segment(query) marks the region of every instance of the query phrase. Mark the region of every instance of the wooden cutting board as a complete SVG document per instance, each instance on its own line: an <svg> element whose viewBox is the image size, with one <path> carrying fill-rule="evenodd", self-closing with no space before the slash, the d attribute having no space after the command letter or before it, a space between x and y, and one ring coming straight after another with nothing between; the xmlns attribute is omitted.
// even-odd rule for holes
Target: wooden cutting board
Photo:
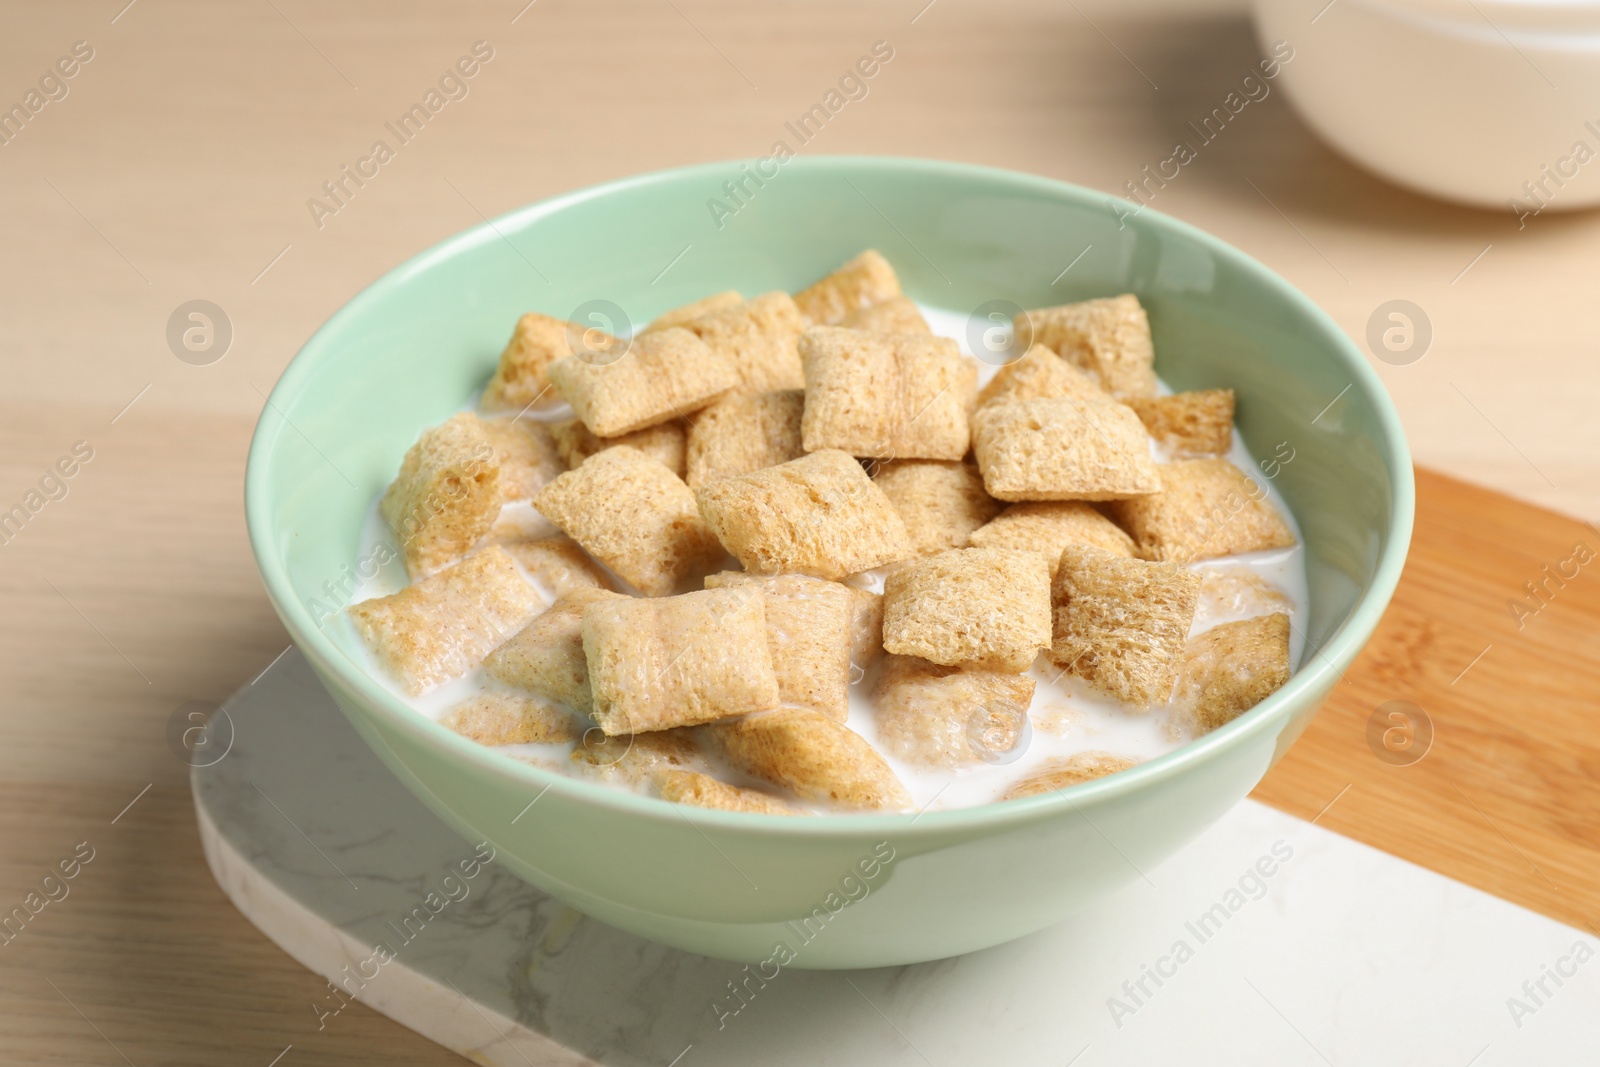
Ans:
<svg viewBox="0 0 1600 1067"><path fill-rule="evenodd" d="M1416 534L1395 597L1372 639L1297 744L1252 794L1261 801L1556 919L1600 933L1600 529L1425 470L1417 470Z"/></svg>

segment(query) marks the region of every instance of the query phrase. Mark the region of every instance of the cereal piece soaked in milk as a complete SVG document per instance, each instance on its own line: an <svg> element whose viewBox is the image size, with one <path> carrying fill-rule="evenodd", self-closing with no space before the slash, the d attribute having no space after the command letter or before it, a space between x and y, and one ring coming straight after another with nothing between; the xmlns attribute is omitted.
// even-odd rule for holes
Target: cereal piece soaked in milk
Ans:
<svg viewBox="0 0 1600 1067"><path fill-rule="evenodd" d="M1035 344L1022 356L1002 366L978 394L978 406L1043 399L1073 399L1084 402L1103 403L1113 400L1092 376L1074 366L1043 345Z"/></svg>
<svg viewBox="0 0 1600 1067"><path fill-rule="evenodd" d="M908 656L890 655L872 692L878 739L888 753L916 766L949 768L1001 760L1016 750L1025 738L1029 708L1037 682L1025 674L945 666Z"/></svg>
<svg viewBox="0 0 1600 1067"><path fill-rule="evenodd" d="M1200 576L1175 564L1150 562L1113 556L1089 546L1072 545L1064 549L1054 588L1054 638L1049 655L1054 664L1100 691L1138 710L1166 703L1172 692L1176 676L1175 666L1184 647L1196 607L1201 583Z"/></svg>
<svg viewBox="0 0 1600 1067"><path fill-rule="evenodd" d="M631 447L621 446L603 451L585 461L582 466L557 478L534 499L534 506L592 555L648 597L666 595L714 567L725 556L716 536L698 515L694 493L671 471Z"/></svg>
<svg viewBox="0 0 1600 1067"><path fill-rule="evenodd" d="M1147 314L1135 295L1125 294L1114 297L1093 299L1066 305L1026 311L1013 322L1018 336L1027 336L1058 353L1061 357L1095 376L1105 390L1119 398L1153 396L1157 383L1153 367L1153 343Z"/></svg>
<svg viewBox="0 0 1600 1067"><path fill-rule="evenodd" d="M988 494L1002 500L1111 500L1159 491L1165 467L1159 468L1150 454L1147 434L1132 409L1114 402L1093 403L1071 398L998 402L979 408L973 420L973 446Z"/></svg>
<svg viewBox="0 0 1600 1067"><path fill-rule="evenodd" d="M852 809L908 809L911 802L908 793L884 760L865 739L829 717L809 709L782 707L706 727L714 749L738 770L787 789L800 798Z"/></svg>
<svg viewBox="0 0 1600 1067"><path fill-rule="evenodd" d="M548 371L552 384L591 432L602 437L617 436L686 415L740 384L736 368L686 329L673 327L644 334L619 347L594 354L575 354L553 362Z"/></svg>
<svg viewBox="0 0 1600 1067"><path fill-rule="evenodd" d="M1214 565L1201 568L1202 585L1195 620L1197 626L1246 617L1292 611L1293 600L1280 589L1262 578L1249 567L1238 565Z"/></svg>
<svg viewBox="0 0 1600 1067"><path fill-rule="evenodd" d="M915 656L945 665L969 665L1016 673L1028 669L1039 652L1051 644L1051 595L1048 565L1039 554L1005 549L968 548L949 550L911 564L887 576L884 594L884 649L898 655Z"/></svg>
<svg viewBox="0 0 1600 1067"><path fill-rule="evenodd" d="M582 639L582 614L589 605L611 599L624 599L621 594L598 588L578 588L561 595L550 607L485 658L484 671L494 679L554 701L585 715L593 713L593 703Z"/></svg>
<svg viewBox="0 0 1600 1067"><path fill-rule="evenodd" d="M1161 465L1161 490L1146 496L1112 503L1108 508L1112 518L1133 537L1138 555L1144 559L1186 562L1293 545L1297 542L1292 532L1259 486L1229 460L1217 458L1180 461Z"/></svg>
<svg viewBox="0 0 1600 1067"><path fill-rule="evenodd" d="M1183 652L1174 704L1202 732L1208 732L1233 720L1272 694L1289 679L1289 615L1278 613L1218 625L1192 638Z"/></svg>
<svg viewBox="0 0 1600 1067"><path fill-rule="evenodd" d="M1052 581L1058 570L1062 551L1068 544L1085 544L1100 548L1114 555L1129 557L1134 556L1134 545L1131 538L1090 504L1080 501L1014 502L992 520L970 534L969 544L974 547L1003 548L1036 552L1046 557Z"/></svg>
<svg viewBox="0 0 1600 1067"><path fill-rule="evenodd" d="M1148 432L1176 458L1225 455L1232 445L1235 398L1233 389L1212 389L1179 393L1163 397L1130 398L1127 402L1144 424Z"/></svg>
<svg viewBox="0 0 1600 1067"><path fill-rule="evenodd" d="M714 294L675 308L663 313L653 320L643 329L638 331L638 335L654 332L681 325L715 311L739 305L744 302L742 295L733 289Z"/></svg>
<svg viewBox="0 0 1600 1067"><path fill-rule="evenodd" d="M607 736L592 728L583 737L570 756L571 767L587 775L636 788L644 785L663 773L671 770L704 771L707 765L704 753L689 730L672 729L634 735Z"/></svg>
<svg viewBox="0 0 1600 1067"><path fill-rule="evenodd" d="M912 540L912 555L925 556L949 549L967 546L969 535L994 518L1003 505L989 496L984 489L982 478L975 466L960 461L890 460L876 465L872 479L883 491L904 521Z"/></svg>
<svg viewBox="0 0 1600 1067"><path fill-rule="evenodd" d="M662 798L671 802L705 808L761 814L788 815L805 814L801 810L776 796L756 789L733 786L709 775L688 770L665 770L657 773L655 781Z"/></svg>
<svg viewBox="0 0 1600 1067"><path fill-rule="evenodd" d="M853 605L851 659L853 666L863 671L883 656L883 594L874 591L851 586Z"/></svg>
<svg viewBox="0 0 1600 1067"><path fill-rule="evenodd" d="M491 412L520 412L527 409L539 410L559 405L560 399L551 386L548 376L548 367L557 360L572 355L571 337L584 335L583 328L567 321L536 313L527 313L519 319L480 401L483 410ZM616 339L599 331L592 331L601 345L616 344Z"/></svg>
<svg viewBox="0 0 1600 1067"><path fill-rule="evenodd" d="M760 573L800 573L832 580L906 558L910 554L909 535L896 510L855 459L838 450L824 450L775 466L711 482L694 490L700 513L723 545L750 571Z"/></svg>
<svg viewBox="0 0 1600 1067"><path fill-rule="evenodd" d="M551 433L560 456L568 469L575 469L592 455L616 446L629 446L656 460L680 477L685 473L686 433L683 421L675 419L640 430L611 437L597 437L579 419L557 420L550 424Z"/></svg>
<svg viewBox="0 0 1600 1067"><path fill-rule="evenodd" d="M454 705L438 720L441 725L480 744L494 746L534 743L561 743L572 739L578 734L573 717L568 711L525 695L498 691L484 691Z"/></svg>
<svg viewBox="0 0 1600 1067"><path fill-rule="evenodd" d="M530 500L546 484L564 471L565 467L547 423L524 418L490 418L480 421L499 464L499 480L502 503Z"/></svg>
<svg viewBox="0 0 1600 1067"><path fill-rule="evenodd" d="M916 303L909 298L901 295L864 307L847 315L836 324L851 329L877 333L923 335L932 335L933 332Z"/></svg>
<svg viewBox="0 0 1600 1067"><path fill-rule="evenodd" d="M804 390L795 389L756 393L732 393L701 410L691 420L687 438L686 481L693 489L722 477L743 474L800 458L805 454L801 440L801 420L804 404Z"/></svg>
<svg viewBox="0 0 1600 1067"><path fill-rule="evenodd" d="M797 575L764 576L738 572L725 572L707 577L706 589L755 587L764 593L767 641L782 703L813 708L842 723L848 718L851 675L851 652L855 599L851 589L839 583Z"/></svg>
<svg viewBox="0 0 1600 1067"><path fill-rule="evenodd" d="M977 363L961 354L955 342L947 338L865 333L840 327L820 326L805 331L798 346L804 369L805 403L801 427L806 450L837 449L862 457L961 460L971 444L968 416L974 404L977 388Z"/></svg>
<svg viewBox="0 0 1600 1067"><path fill-rule="evenodd" d="M1128 769L1139 764L1139 760L1099 751L1087 751L1066 758L1049 761L1027 777L1015 783L1001 796L1001 801L1045 794Z"/></svg>
<svg viewBox="0 0 1600 1067"><path fill-rule="evenodd" d="M462 675L480 664L487 655L524 627L543 607L542 597L522 575L510 556L500 546L490 546L389 596L359 602L348 609L357 631L386 669L397 678L412 696Z"/></svg>
<svg viewBox="0 0 1600 1067"><path fill-rule="evenodd" d="M860 253L833 272L795 295L794 300L800 312L814 324L836 324L851 314L901 295L901 288L896 272L877 250L868 249Z"/></svg>
<svg viewBox="0 0 1600 1067"><path fill-rule="evenodd" d="M552 601L575 589L585 588L614 589L613 579L573 541L563 536L502 543L501 547L516 560L546 596L547 601Z"/></svg>
<svg viewBox="0 0 1600 1067"><path fill-rule="evenodd" d="M801 388L804 382L797 345L805 323L792 298L785 292L770 292L733 306L716 309L683 323L683 327L701 339L712 351L725 359L738 373L740 390L760 392Z"/></svg>
<svg viewBox="0 0 1600 1067"><path fill-rule="evenodd" d="M595 603L584 610L582 633L593 698L592 717L607 735L631 734L697 724L772 708L779 704L779 687L766 637L765 596L760 588L739 587L700 591L654 599L623 598Z"/></svg>
<svg viewBox="0 0 1600 1067"><path fill-rule="evenodd" d="M469 413L458 414L440 425L424 431L406 453L398 475L381 499L380 513L397 535L408 574L414 579L425 577L464 557L493 526L501 508L500 465L484 421Z"/></svg>

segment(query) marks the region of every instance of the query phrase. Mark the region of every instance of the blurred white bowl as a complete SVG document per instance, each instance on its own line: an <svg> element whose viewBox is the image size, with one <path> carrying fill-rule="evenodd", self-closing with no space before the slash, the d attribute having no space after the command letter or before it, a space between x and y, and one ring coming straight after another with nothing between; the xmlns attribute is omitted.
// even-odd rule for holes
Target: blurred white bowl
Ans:
<svg viewBox="0 0 1600 1067"><path fill-rule="evenodd" d="M1330 144L1360 164L1401 185L1450 200L1527 215L1600 204L1600 1L1574 0L1255 0L1255 22L1263 48L1284 40L1295 49L1292 60L1284 64L1278 79L1302 118Z"/></svg>

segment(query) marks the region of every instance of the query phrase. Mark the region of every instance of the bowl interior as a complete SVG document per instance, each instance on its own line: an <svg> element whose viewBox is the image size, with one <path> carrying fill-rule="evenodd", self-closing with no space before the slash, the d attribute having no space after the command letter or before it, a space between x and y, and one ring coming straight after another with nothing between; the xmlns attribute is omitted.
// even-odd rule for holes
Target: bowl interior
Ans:
<svg viewBox="0 0 1600 1067"><path fill-rule="evenodd" d="M531 309L566 318L589 301L608 300L637 325L674 306L724 288L755 293L803 287L864 247L877 247L894 263L910 296L927 304L969 313L996 300L1026 308L1133 291L1150 311L1160 375L1175 389L1229 386L1238 394L1238 429L1292 507L1306 541L1310 599L1302 673L1324 660L1341 668L1370 630L1394 586L1411 529L1411 464L1392 406L1362 356L1328 317L1269 270L1221 242L1153 211L1120 216L1106 196L1049 180L978 167L900 159L814 158L765 165L717 164L630 179L533 205L448 240L396 269L352 300L309 341L275 388L253 442L246 496L252 540L270 596L298 644L342 674L385 715L417 717L349 660L343 628L317 622L346 603L349 567L372 547L359 544L363 519L419 431L448 417L487 380L517 316Z"/></svg>

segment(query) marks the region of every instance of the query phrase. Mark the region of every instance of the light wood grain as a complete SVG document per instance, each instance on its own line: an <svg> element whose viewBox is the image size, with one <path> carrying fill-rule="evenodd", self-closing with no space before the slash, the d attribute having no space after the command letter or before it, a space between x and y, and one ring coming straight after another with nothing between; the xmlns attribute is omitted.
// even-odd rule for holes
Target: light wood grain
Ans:
<svg viewBox="0 0 1600 1067"><path fill-rule="evenodd" d="M235 916L204 872L179 764L162 739L168 715L186 699L218 700L264 667L286 643L255 578L239 505L245 448L264 394L306 337L352 294L396 262L485 216L572 188L655 168L761 153L877 39L891 42L896 58L806 151L939 156L1036 172L1113 192L1170 148L1252 65L1257 50L1243 14L1169 2L1157 10L1059 1L752 4L724 0L339 4L95 0L0 4L0 104L9 104L78 39L92 42L97 55L0 157L0 507L9 507L78 439L92 443L96 459L1 554L0 902L10 904L81 839L102 848L69 897L0 953L0 1062L95 1064L139 1064L266 1063L292 1042L283 1064L442 1063L454 1058L358 1007L318 1034L308 1003L319 985ZM1301 286L1359 341L1374 307L1397 296L1421 303L1436 327L1433 350L1412 367L1380 365L1422 462L1581 515L1600 494L1600 362L1592 357L1598 216L1544 214L1519 233L1511 217L1447 207L1392 188L1341 161L1310 136L1277 93L1250 108L1154 205L1232 241ZM1583 854L1566 846L1593 826L1594 726L1570 703L1550 712L1524 697L1580 660L1596 628L1588 574L1513 641L1496 611L1569 535L1495 497L1460 528L1419 533L1418 602L1403 592L1378 644L1262 794L1311 815L1348 782L1356 783L1321 821L1565 918L1597 905L1582 889ZM465 100L456 102L323 229L312 224L306 200L479 38L497 49ZM1440 728L1437 750L1410 769L1379 765L1358 729L1374 702L1399 694L1426 706ZM228 356L207 368L179 363L163 339L168 314L193 297L222 304L236 331ZM1556 884L1522 875L1507 836ZM1489 641L1497 646L1452 689L1448 679ZM1431 537L1460 541L1455 557L1428 554ZM1500 836L1447 783L1452 781L1506 833ZM109 820L148 783L154 786L114 827Z"/></svg>
<svg viewBox="0 0 1600 1067"><path fill-rule="evenodd" d="M1374 638L1294 748L1256 789L1254 796L1281 809L1578 927L1600 930L1600 567L1600 533L1590 526L1427 471L1419 471L1417 526L1407 570ZM1368 722L1379 707L1397 699L1417 704L1432 723L1433 745L1416 763L1385 762L1368 742ZM1560 584L1545 578L1547 567L1578 572ZM1529 580L1545 586L1542 608L1524 587ZM1524 603L1530 614L1513 612L1511 602Z"/></svg>

